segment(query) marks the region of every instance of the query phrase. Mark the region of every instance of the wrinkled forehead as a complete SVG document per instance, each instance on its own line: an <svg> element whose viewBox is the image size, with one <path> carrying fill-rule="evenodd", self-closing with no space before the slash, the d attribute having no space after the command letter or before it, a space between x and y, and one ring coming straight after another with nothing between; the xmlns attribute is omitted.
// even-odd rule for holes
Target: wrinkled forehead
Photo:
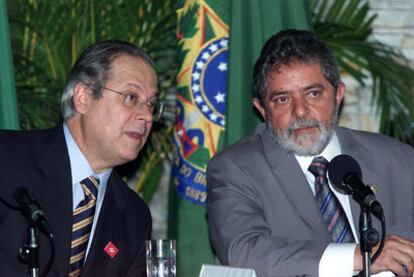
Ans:
<svg viewBox="0 0 414 277"><path fill-rule="evenodd" d="M143 59L141 58L129 55L121 55L114 59L111 63L109 68L106 73L105 80L108 81L115 79L120 79L118 80L127 79L137 79L142 81L140 82L149 82L153 84L157 84L158 80L157 75L153 66Z"/></svg>
<svg viewBox="0 0 414 277"><path fill-rule="evenodd" d="M158 90L158 81L156 73L153 67L148 63L144 60L133 56L125 56L120 56L112 62L111 67L106 76L105 85L113 86L120 90L131 90L139 92L145 92L148 97L156 95Z"/></svg>

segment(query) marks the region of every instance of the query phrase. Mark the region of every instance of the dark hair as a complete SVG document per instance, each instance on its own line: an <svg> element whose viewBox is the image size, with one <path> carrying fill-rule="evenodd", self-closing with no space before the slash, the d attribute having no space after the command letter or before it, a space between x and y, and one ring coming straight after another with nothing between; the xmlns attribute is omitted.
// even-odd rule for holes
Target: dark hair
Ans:
<svg viewBox="0 0 414 277"><path fill-rule="evenodd" d="M75 63L70 72L61 98L61 109L63 118L67 119L77 114L73 103L73 90L77 83L81 82L89 86L93 92L93 96L97 98L101 97L102 93L101 91L107 81L112 62L118 57L122 55L129 55L141 59L154 68L154 63L147 53L138 47L130 43L117 40L106 40L94 44L85 49Z"/></svg>
<svg viewBox="0 0 414 277"><path fill-rule="evenodd" d="M321 67L322 73L336 90L340 82L340 78L339 71L334 58L330 50L324 42L312 32L300 30L284 30L271 37L267 41L263 47L260 55L255 64L253 72L253 97L258 99L264 105L263 101L267 87L267 80L268 74L278 69L283 65L288 65L293 62L297 61L309 64L318 63Z"/></svg>

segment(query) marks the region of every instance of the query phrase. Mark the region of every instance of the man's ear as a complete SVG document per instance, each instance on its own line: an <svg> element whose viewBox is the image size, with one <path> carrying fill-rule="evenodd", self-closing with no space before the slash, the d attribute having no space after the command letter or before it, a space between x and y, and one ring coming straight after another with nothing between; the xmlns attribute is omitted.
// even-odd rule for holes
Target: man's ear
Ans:
<svg viewBox="0 0 414 277"><path fill-rule="evenodd" d="M337 105L340 105L342 101L345 94L346 88L345 84L342 82L340 82L337 89L335 96Z"/></svg>
<svg viewBox="0 0 414 277"><path fill-rule="evenodd" d="M253 98L253 104L255 108L256 108L263 118L264 119L266 119L266 109L264 108L260 102L260 100L256 98Z"/></svg>
<svg viewBox="0 0 414 277"><path fill-rule="evenodd" d="M73 103L76 111L81 114L85 113L87 110L92 96L92 92L90 88L82 82L78 82L75 86L73 90Z"/></svg>

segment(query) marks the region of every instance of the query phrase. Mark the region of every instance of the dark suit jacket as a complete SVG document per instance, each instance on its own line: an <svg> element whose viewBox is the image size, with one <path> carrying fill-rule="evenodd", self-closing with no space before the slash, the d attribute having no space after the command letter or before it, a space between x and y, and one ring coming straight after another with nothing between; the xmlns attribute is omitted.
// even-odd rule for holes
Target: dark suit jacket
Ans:
<svg viewBox="0 0 414 277"><path fill-rule="evenodd" d="M211 240L221 263L236 266L254 268L259 276L318 276L318 265L324 251L331 241L326 227L322 221L314 196L294 155L287 153L274 143L269 132L261 123L252 135L231 146L210 161L207 172L207 186L208 194L207 213ZM353 156L359 163L362 169L364 183L377 185L376 197L383 206L388 233L394 233L414 239L414 148L381 135L356 131L337 127L336 131L343 153ZM360 207L351 199L351 208L355 225L358 229ZM378 221L373 220L374 226L380 231Z"/></svg>
<svg viewBox="0 0 414 277"><path fill-rule="evenodd" d="M22 186L26 188L38 202L43 210L53 229L56 248L55 262L47 276L68 277L72 221L72 191L70 165L62 125L50 130L24 131L0 131L0 195L9 203L17 205L12 196L15 189ZM106 193L82 276L145 276L145 252L144 241L150 238L151 228L151 218L148 208L141 198L126 185L117 173L113 172L109 179ZM18 212L9 209L4 204L0 202L0 276L28 276L27 266L19 261L17 257L18 248L26 241L26 219ZM50 256L50 247L45 235L40 234L40 266L41 272ZM120 250L112 259L105 251L105 247L110 242Z"/></svg>

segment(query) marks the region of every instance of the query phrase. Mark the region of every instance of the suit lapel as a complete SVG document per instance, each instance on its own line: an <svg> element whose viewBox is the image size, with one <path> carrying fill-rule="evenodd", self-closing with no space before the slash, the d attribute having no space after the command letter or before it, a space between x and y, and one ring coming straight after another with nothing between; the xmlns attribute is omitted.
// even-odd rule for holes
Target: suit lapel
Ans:
<svg viewBox="0 0 414 277"><path fill-rule="evenodd" d="M263 134L264 153L272 170L275 180L279 180L278 184L285 193L286 198L289 199L300 218L310 226L318 233L329 240L330 236L323 222L311 189L301 168L294 155L288 153L281 149L273 140L269 131L265 130Z"/></svg>
<svg viewBox="0 0 414 277"><path fill-rule="evenodd" d="M374 184L378 184L380 180L378 179L379 174L377 174L372 166L372 156L366 147L361 144L351 135L351 131L345 128L337 127L336 130L341 147L342 153L348 155L352 157L357 161L361 168L362 172L362 179L364 183L368 181L367 185ZM357 229L358 237L359 235L358 229L359 223L360 212L361 210L359 205L355 200L350 200L351 209L354 221L354 225Z"/></svg>
<svg viewBox="0 0 414 277"><path fill-rule="evenodd" d="M46 138L43 143L43 148L40 148L37 162L38 164L38 171L35 173L44 176L44 182L35 182L33 190L38 193L37 198L42 207L49 208L45 209L45 215L50 222L52 227L55 239L55 265L58 269L58 272L63 274L60 276L67 276L68 272L70 249L71 230L72 222L72 196L70 166L62 125L60 123L59 127L52 129ZM33 180L38 180L38 177L33 176Z"/></svg>
<svg viewBox="0 0 414 277"><path fill-rule="evenodd" d="M103 204L99 216L97 224L87 258L85 262L83 273L84 276L93 276L93 269L99 269L103 271L104 267L106 272L115 272L110 269L112 268L116 268L116 265L122 262L123 251L129 247L125 245L124 239L126 235L124 220L124 215L126 211L121 199L119 193L115 193L118 184L113 172L108 180L108 184ZM115 256L111 257L109 252L108 244L111 244L117 248L118 252Z"/></svg>

